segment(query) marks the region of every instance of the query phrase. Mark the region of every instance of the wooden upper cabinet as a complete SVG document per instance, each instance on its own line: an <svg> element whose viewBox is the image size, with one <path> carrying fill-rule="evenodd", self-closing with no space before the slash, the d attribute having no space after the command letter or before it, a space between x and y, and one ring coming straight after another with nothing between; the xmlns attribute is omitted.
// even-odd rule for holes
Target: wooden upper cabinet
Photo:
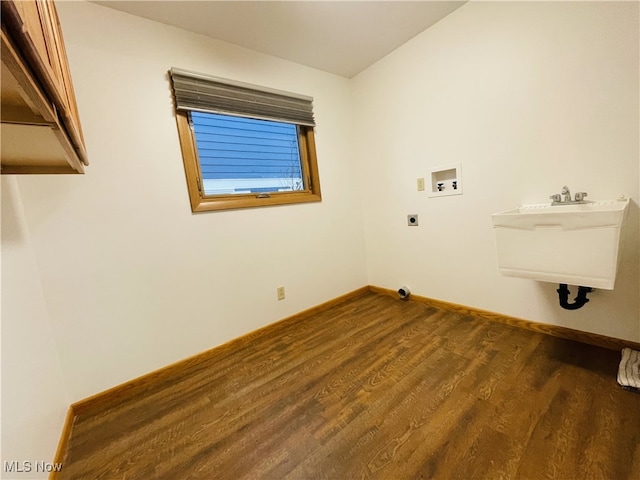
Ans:
<svg viewBox="0 0 640 480"><path fill-rule="evenodd" d="M1 155L2 173L82 173L88 162L60 25L54 2L50 0L1 0L2 27L2 83L1 112L2 140Z"/></svg>

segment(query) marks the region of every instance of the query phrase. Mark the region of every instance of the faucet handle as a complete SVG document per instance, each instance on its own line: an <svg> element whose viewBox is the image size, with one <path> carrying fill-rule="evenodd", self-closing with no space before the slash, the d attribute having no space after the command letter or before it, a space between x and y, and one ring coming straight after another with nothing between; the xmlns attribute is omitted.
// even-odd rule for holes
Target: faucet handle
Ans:
<svg viewBox="0 0 640 480"><path fill-rule="evenodd" d="M587 192L577 192L575 195L575 201L579 202L584 201L584 198L588 196Z"/></svg>
<svg viewBox="0 0 640 480"><path fill-rule="evenodd" d="M554 194L549 197L552 201L554 203L559 202L557 203L561 202L561 195L559 194Z"/></svg>

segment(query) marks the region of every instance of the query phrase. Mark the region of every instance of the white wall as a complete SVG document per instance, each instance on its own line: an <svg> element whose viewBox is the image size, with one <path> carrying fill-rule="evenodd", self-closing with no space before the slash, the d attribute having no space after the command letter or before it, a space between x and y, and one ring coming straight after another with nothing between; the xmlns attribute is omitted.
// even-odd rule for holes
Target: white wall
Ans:
<svg viewBox="0 0 640 480"><path fill-rule="evenodd" d="M47 303L57 339L63 369L71 397L75 401L220 344L265 325L363 286L366 282L361 206L359 202L356 164L352 161L350 88L349 80L89 3L61 2L58 6L91 165L84 176L48 176L20 177L18 182ZM173 66L313 96L315 100L317 150L323 198L322 203L191 214L172 103L172 92L167 72ZM277 301L276 286L285 286L287 299Z"/></svg>
<svg viewBox="0 0 640 480"><path fill-rule="evenodd" d="M469 3L351 81L84 2L60 2L59 8L91 164L84 176L3 177L2 286L3 460L52 460L68 404L369 283L392 288L407 283L416 294L620 338L640 340L639 234L638 5L603 3ZM315 96L316 136L323 195L323 203L192 215L190 211L166 71L175 66ZM490 214L524 202L544 202L565 183L600 200L626 193L634 199L624 240L624 260L615 291L595 291L585 308L571 313L559 309L555 285L497 276ZM462 161L465 195L433 199L415 189L416 178L425 177L430 167ZM420 214L420 227L406 227L407 213ZM274 288L285 285L288 299L278 303Z"/></svg>
<svg viewBox="0 0 640 480"><path fill-rule="evenodd" d="M36 462L52 462L70 401L62 371L56 345L35 259L15 177L3 176L1 180L2 198L2 348L2 473L1 478L46 478L46 474L36 472ZM26 471L29 465L22 462L31 462L32 471L19 474L15 465L12 472L5 472L5 462L18 461L20 469Z"/></svg>
<svg viewBox="0 0 640 480"><path fill-rule="evenodd" d="M638 341L640 337L638 310L639 193L638 3L576 2L470 2L354 78L357 151L363 173L362 199L365 206L365 231L369 283L391 288L408 284L416 294L542 322ZM591 302L580 310L568 311L559 308L555 284L498 276L496 267L494 237L490 214L526 203L545 202L566 183L575 191L588 191L591 199L612 199L625 192L633 200L623 241L624 255L615 290L590 293ZM416 190L416 178L427 176L429 168L461 161L464 195L434 198ZM419 227L406 227L406 214L419 213Z"/></svg>

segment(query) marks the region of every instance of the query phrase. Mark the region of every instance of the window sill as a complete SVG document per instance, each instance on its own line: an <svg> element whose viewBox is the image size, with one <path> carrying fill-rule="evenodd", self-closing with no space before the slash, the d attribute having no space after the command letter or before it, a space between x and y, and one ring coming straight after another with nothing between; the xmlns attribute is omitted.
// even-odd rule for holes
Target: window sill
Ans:
<svg viewBox="0 0 640 480"><path fill-rule="evenodd" d="M192 211L196 212L226 210L280 205L317 202L321 201L321 194L307 193L285 194L272 194L268 197L246 196L208 197L200 198L194 203L192 203Z"/></svg>

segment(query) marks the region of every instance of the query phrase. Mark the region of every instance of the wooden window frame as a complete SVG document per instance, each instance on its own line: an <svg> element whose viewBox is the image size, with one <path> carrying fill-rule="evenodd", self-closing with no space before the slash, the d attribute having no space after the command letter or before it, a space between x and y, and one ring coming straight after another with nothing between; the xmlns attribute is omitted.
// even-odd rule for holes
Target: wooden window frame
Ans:
<svg viewBox="0 0 640 480"><path fill-rule="evenodd" d="M304 184L303 190L288 192L274 192L267 194L254 194L205 195L203 187L201 170L197 152L196 140L187 111L176 111L176 117L177 125L192 212L212 211L313 202L318 202L322 200L316 153L314 131L313 127L297 125L301 165Z"/></svg>

